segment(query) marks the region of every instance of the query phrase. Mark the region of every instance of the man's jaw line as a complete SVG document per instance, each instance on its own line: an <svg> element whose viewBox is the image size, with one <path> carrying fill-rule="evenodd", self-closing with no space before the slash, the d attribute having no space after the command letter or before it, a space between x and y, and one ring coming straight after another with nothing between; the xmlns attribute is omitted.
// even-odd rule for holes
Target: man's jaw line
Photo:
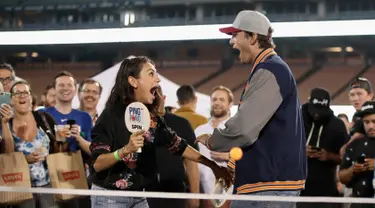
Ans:
<svg viewBox="0 0 375 208"><path fill-rule="evenodd" d="M221 117L217 117L213 116L212 118L215 120L221 121L220 122L225 120L229 118L230 118L230 114L228 112L227 114Z"/></svg>

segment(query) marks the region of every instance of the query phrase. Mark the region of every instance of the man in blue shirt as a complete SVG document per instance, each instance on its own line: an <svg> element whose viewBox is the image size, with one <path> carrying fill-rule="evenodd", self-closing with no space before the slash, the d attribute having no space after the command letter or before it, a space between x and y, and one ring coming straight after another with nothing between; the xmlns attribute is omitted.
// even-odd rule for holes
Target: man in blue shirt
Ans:
<svg viewBox="0 0 375 208"><path fill-rule="evenodd" d="M54 107L50 107L40 110L48 112L55 120L57 125L61 125L66 124L68 120L75 120L76 124L72 125L71 130L71 137L67 139L69 146L69 151L73 152L81 149L85 154L83 154L84 159L91 154L90 153L89 147L91 143L90 133L93 126L91 116L86 112L78 110L72 108L72 101L76 92L76 81L71 73L64 71L57 74L54 79L54 86L56 90L56 104Z"/></svg>
<svg viewBox="0 0 375 208"><path fill-rule="evenodd" d="M66 71L62 71L55 76L53 85L54 85L56 93L56 104L55 106L42 109L41 110L49 113L55 120L57 125L63 125L68 124L68 120L74 120L75 124L71 125L70 132L71 137L67 138L67 142L69 146L69 151L74 152L81 149L82 156L87 171L90 158L91 152L89 148L91 141L91 130L93 126L92 120L90 115L86 112L78 110L72 108L72 101L77 91L76 87L77 83L75 79L71 73ZM78 200L75 199L62 203L62 206L67 207L90 207L90 201L88 197L85 197Z"/></svg>

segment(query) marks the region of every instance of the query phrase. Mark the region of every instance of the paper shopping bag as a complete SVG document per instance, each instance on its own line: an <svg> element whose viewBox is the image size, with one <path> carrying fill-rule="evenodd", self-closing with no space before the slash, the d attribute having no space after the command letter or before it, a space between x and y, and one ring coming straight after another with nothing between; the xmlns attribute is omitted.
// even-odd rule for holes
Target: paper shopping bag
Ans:
<svg viewBox="0 0 375 208"><path fill-rule="evenodd" d="M0 154L0 186L14 187L18 187L31 188L31 182L30 175L29 166L23 153L21 152L12 152L14 153ZM17 192L0 192L0 204L5 204L10 205L22 203L24 201L32 199L33 197L31 192L27 193Z"/></svg>
<svg viewBox="0 0 375 208"><path fill-rule="evenodd" d="M88 189L88 187L86 175L82 157L81 155L81 151L70 153L61 153L51 154L47 156L47 163L51 182L52 188L73 189ZM61 194L55 194L55 201L69 200L80 196L75 195Z"/></svg>

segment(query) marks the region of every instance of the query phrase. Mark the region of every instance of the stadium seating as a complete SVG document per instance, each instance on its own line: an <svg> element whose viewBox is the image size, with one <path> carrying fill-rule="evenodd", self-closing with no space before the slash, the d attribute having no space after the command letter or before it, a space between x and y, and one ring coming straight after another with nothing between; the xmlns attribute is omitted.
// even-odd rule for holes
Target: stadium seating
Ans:
<svg viewBox="0 0 375 208"><path fill-rule="evenodd" d="M307 102L311 89L318 87L327 89L332 95L334 93L347 83L351 79L364 67L361 61L357 58L350 59L336 58L330 58L325 66L318 72L314 74L298 86L300 102L303 103ZM336 105L343 104L348 104L347 97L344 99L336 99L331 103Z"/></svg>
<svg viewBox="0 0 375 208"><path fill-rule="evenodd" d="M85 78L90 77L101 71L101 67L100 63L96 62L81 62L77 63L63 62L54 62L52 63L39 63L21 64L17 64L15 67L17 76L22 78L28 81L31 85L32 89L35 94L40 95L44 90L47 84L52 84L54 76L59 72L65 70L71 72L78 82Z"/></svg>

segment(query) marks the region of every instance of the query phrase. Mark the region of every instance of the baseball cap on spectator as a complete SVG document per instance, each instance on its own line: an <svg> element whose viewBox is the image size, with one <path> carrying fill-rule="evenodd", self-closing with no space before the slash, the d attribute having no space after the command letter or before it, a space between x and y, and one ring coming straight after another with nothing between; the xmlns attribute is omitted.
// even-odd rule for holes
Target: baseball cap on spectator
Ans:
<svg viewBox="0 0 375 208"><path fill-rule="evenodd" d="M361 117L361 118L367 115L374 114L375 114L375 101L368 101L364 103L361 109L362 110L358 112L354 115L357 117Z"/></svg>
<svg viewBox="0 0 375 208"><path fill-rule="evenodd" d="M266 16L259 12L250 10L245 10L240 12L239 12L234 21L232 25L232 26L218 29L222 32L227 34L231 34L237 32L244 31L256 33L261 35L268 36L269 29L271 26L271 24L269 20Z"/></svg>
<svg viewBox="0 0 375 208"><path fill-rule="evenodd" d="M365 90L369 93L372 93L373 91L371 82L367 79L362 77L359 77L355 79L350 85L350 90L354 88L360 88Z"/></svg>
<svg viewBox="0 0 375 208"><path fill-rule="evenodd" d="M310 95L308 106L308 111L312 117L313 116L315 118L319 118L326 115L326 114L330 112L330 108L331 98L329 93L326 89L320 88L315 88L311 90Z"/></svg>

